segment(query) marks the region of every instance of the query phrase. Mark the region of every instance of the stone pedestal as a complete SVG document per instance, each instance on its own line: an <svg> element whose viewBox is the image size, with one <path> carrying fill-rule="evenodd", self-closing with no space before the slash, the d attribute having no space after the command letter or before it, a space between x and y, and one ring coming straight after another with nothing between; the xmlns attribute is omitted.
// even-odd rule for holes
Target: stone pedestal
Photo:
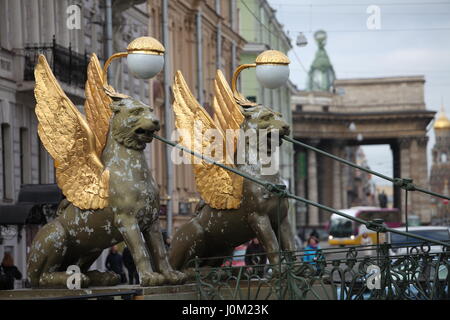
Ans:
<svg viewBox="0 0 450 320"><path fill-rule="evenodd" d="M47 300L70 299L123 299L148 300L198 300L197 288L196 283L181 285L171 285L152 287L141 287L138 285L121 285L110 287L92 287L84 289L75 290L63 289L24 289L0 291L0 300Z"/></svg>

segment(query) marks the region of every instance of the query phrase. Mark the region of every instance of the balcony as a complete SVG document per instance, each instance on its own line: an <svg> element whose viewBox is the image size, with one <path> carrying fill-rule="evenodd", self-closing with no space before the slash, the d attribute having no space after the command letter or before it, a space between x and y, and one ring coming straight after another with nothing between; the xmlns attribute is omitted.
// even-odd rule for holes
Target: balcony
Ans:
<svg viewBox="0 0 450 320"><path fill-rule="evenodd" d="M88 57L87 53L81 54L73 51L70 44L68 48L67 48L57 44L54 37L52 43L36 46L28 45L24 48L25 54L24 81L34 81L34 69L38 59L39 54L43 54L46 58L56 78L63 83L84 89L87 75Z"/></svg>

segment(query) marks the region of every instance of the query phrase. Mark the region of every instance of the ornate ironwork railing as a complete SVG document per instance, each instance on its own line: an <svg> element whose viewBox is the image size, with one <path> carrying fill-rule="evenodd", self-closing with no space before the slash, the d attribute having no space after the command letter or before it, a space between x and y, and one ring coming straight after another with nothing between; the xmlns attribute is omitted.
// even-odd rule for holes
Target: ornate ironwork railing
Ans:
<svg viewBox="0 0 450 320"><path fill-rule="evenodd" d="M410 253L401 255L396 254L388 244L372 246L357 246L344 249L338 248L319 249L315 252L308 251L282 252L282 263L277 265L263 264L235 267L230 264L232 257L218 257L207 259L196 259L191 262L195 272L199 298L203 300L271 300L275 299L290 300L431 300L450 299L450 251L433 252L428 244L418 244L400 247ZM220 258L224 262L218 267L201 267L201 265ZM313 255L314 259L304 258Z"/></svg>
<svg viewBox="0 0 450 320"><path fill-rule="evenodd" d="M88 55L86 53L82 54L73 51L71 45L67 48L57 44L54 37L52 42L53 43L33 46L29 45L24 48L25 57L24 80L29 81L34 81L34 70L39 54L45 55L51 66L56 78L61 81L67 84L76 86L83 89L85 85L87 77Z"/></svg>
<svg viewBox="0 0 450 320"><path fill-rule="evenodd" d="M357 256L359 252L373 250L373 247L350 247L342 259L326 259L327 254L331 249L319 250L313 262L301 262L302 258L310 254L303 252L279 252L281 262L277 265L256 265L257 272L248 272L248 268L228 266L225 261L232 257L215 257L211 260L225 259L220 267L205 269L200 268L208 259L194 259L193 265L201 299L306 299L310 298L347 299L450 299L449 292L450 279L449 274L449 265L450 243L428 238L412 233L386 227L381 218L368 221L354 217L337 210L293 194L286 190L285 185L278 185L262 180L213 160L167 139L154 135L156 139L239 175L265 188L282 199L289 198L327 211L357 222L376 232L379 240L379 233L389 232L415 239L419 245L405 244L406 254L396 255L394 249L398 250L398 245L392 249L389 244L376 245L376 258L367 255L363 258ZM405 204L407 204L408 191L417 191L446 199L448 196L437 194L414 185L410 179L390 178L377 173L380 177L394 182L396 186L405 189ZM370 173L376 173L335 156L292 139L284 137L290 142L307 146L311 150L328 156L335 160ZM431 253L430 246L442 246L442 253ZM279 221L280 204L277 211ZM280 231L278 227L278 239L280 239ZM261 272L261 268L271 272ZM407 222L407 205L405 211Z"/></svg>

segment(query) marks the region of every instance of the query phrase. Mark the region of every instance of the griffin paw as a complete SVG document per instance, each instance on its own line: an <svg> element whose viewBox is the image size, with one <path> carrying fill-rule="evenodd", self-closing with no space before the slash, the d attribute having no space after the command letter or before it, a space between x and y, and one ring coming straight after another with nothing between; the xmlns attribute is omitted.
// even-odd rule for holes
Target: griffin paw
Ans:
<svg viewBox="0 0 450 320"><path fill-rule="evenodd" d="M178 271L173 270L171 271L167 271L162 273L166 281L166 283L173 284L171 285L183 284L185 283L187 279L187 275L183 273Z"/></svg>
<svg viewBox="0 0 450 320"><path fill-rule="evenodd" d="M154 272L147 272L141 275L140 276L140 284L142 287L153 286L158 286L163 285L165 281L165 277L162 274Z"/></svg>
<svg viewBox="0 0 450 320"><path fill-rule="evenodd" d="M121 279L120 275L116 274L115 272L110 271L102 272L95 270L91 271L88 271L86 275L89 277L91 286L113 286L117 285L121 283Z"/></svg>

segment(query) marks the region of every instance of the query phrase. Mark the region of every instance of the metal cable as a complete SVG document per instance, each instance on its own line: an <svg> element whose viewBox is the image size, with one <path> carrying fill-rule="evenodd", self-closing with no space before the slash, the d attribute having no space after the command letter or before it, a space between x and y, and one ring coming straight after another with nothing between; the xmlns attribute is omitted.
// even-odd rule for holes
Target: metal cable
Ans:
<svg viewBox="0 0 450 320"><path fill-rule="evenodd" d="M283 136L283 139L294 144L299 145L305 148L316 152L352 167L374 175L391 182L396 186L409 191L418 191L424 193L444 199L450 200L450 196L439 194L429 190L424 189L413 184L412 180L407 178L392 178L372 170L363 167L344 159L314 147L291 138L287 136Z"/></svg>
<svg viewBox="0 0 450 320"><path fill-rule="evenodd" d="M225 165L187 148L177 143L153 134L153 137L158 140L173 147L177 148L202 159L209 163L216 165L224 169L232 172L264 187L269 191L280 197L286 197L311 205L354 221L365 225L369 229L378 232L390 232L405 236L414 238L438 245L441 245L446 247L450 247L450 244L418 235L393 229L372 221L368 221L355 217L349 215L329 207L304 198L291 193L287 191L285 185L278 185L262 180L256 178L234 168Z"/></svg>

